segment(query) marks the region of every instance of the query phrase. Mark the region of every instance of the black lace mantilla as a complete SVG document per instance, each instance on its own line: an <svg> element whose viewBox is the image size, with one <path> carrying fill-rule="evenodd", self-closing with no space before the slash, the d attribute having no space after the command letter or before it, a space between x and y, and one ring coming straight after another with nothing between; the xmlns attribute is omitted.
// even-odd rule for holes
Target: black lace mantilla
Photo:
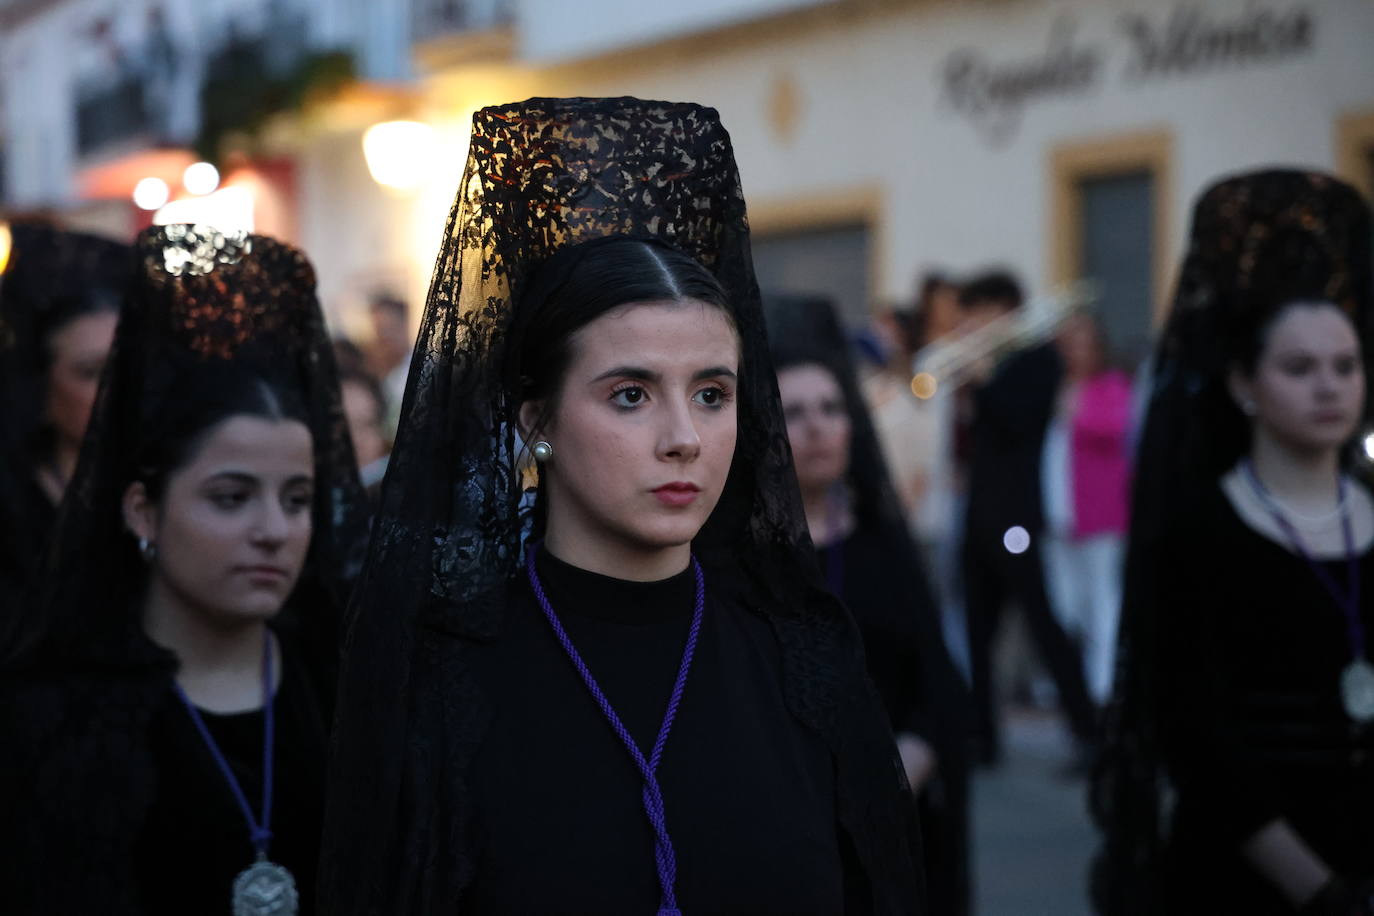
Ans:
<svg viewBox="0 0 1374 916"><path fill-rule="evenodd" d="M613 234L655 238L679 247L711 268L731 299L743 346L737 452L723 497L693 547L707 566L740 570L739 586L773 623L786 657L788 707L831 742L839 775L839 814L879 895L877 912L909 912L915 904L905 826L897 812L900 776L878 707L864 678L857 635L845 612L821 592L795 484L750 254L747 219L730 141L715 112L698 105L623 99L538 99L484 109L475 115L466 169L445 229L423 318L367 566L350 612L322 875L325 910L334 914L451 913L476 868L464 775L492 712L465 665L464 647L499 637L506 584L518 567L519 549L529 521L522 510L534 471L518 462L513 428L516 416L507 343L532 271L556 250Z"/></svg>

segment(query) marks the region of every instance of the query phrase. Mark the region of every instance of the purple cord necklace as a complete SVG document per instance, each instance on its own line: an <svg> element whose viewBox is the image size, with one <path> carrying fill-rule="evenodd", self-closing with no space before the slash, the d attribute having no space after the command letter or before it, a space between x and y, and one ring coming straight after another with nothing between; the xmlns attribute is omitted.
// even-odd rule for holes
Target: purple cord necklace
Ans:
<svg viewBox="0 0 1374 916"><path fill-rule="evenodd" d="M1356 552L1348 503L1347 483L1344 475L1340 477L1339 496L1347 570L1347 587L1343 590L1328 570L1315 560L1307 550L1296 529L1284 514L1277 501L1263 485L1250 459L1246 458L1241 465L1253 490L1268 510L1296 553L1303 559L1343 612L1346 619L1348 641L1352 659L1342 671L1340 683L1343 707L1350 718L1359 723L1374 721L1374 667L1367 658L1365 630L1360 616L1361 590L1359 559Z"/></svg>
<svg viewBox="0 0 1374 916"><path fill-rule="evenodd" d="M655 835L655 859L661 894L658 916L681 916L675 895L676 865L675 851L667 828L665 808L656 773L685 688L704 614L705 583L701 568L694 555L691 561L696 584L693 616L679 669L655 743L647 760L573 644L547 597L536 570L537 545L531 543L526 552L526 568L533 592L555 635L595 701L632 758L644 781L642 796L646 814Z"/></svg>
<svg viewBox="0 0 1374 916"><path fill-rule="evenodd" d="M256 819L246 796L231 767L208 728L200 712L178 683L173 681L174 691L183 704L231 790L249 827L251 843L256 853L256 861L234 879L231 898L233 916L294 916L298 909L298 895L294 878L286 868L268 860L267 855L272 838L271 821L275 732L274 713L275 698L272 691L272 659L270 631L265 631L262 671L264 714L263 795L261 820Z"/></svg>

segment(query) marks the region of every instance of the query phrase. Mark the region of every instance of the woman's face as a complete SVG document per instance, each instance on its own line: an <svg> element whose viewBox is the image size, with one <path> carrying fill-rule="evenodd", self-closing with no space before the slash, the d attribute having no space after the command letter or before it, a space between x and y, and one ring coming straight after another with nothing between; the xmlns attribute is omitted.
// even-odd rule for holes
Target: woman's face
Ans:
<svg viewBox="0 0 1374 916"><path fill-rule="evenodd" d="M173 598L177 605L227 625L270 618L280 610L300 576L311 540L313 481L313 446L309 429L299 421L235 415L213 427L190 461L170 474L161 501L155 505L147 501L141 484L132 484L125 497L125 520L136 537L145 537L157 549L151 566L155 585Z"/></svg>
<svg viewBox="0 0 1374 916"><path fill-rule="evenodd" d="M1067 318L1060 328L1056 338L1056 343L1064 363L1065 374L1072 379L1085 379L1093 377L1102 370L1105 361L1101 331L1094 318L1085 314L1078 314Z"/></svg>
<svg viewBox="0 0 1374 916"><path fill-rule="evenodd" d="M737 335L724 311L690 299L679 303L634 304L614 309L584 326L571 340L571 357L547 426L528 439L549 441L555 451L540 471L547 482L549 532L622 551L652 551L689 544L714 509L728 476L736 442L736 400L739 347ZM536 421L539 402L526 402L521 416L527 430Z"/></svg>
<svg viewBox="0 0 1374 916"><path fill-rule="evenodd" d="M366 467L387 454L386 443L382 430L382 407L371 390L366 385L354 380L343 380L340 387L343 410L353 444L357 462L360 468Z"/></svg>
<svg viewBox="0 0 1374 916"><path fill-rule="evenodd" d="M792 366L778 373L778 384L798 481L803 493L813 493L827 490L844 477L848 470L851 432L851 425L842 390L834 375L825 367L815 364Z"/></svg>
<svg viewBox="0 0 1374 916"><path fill-rule="evenodd" d="M1255 421L1264 431L1292 448L1307 451L1338 449L1354 435L1363 413L1365 394L1364 368L1358 339L1350 321L1334 304L1297 304L1282 311L1269 330L1252 378L1233 374L1233 389L1241 405L1252 404Z"/></svg>
<svg viewBox="0 0 1374 916"><path fill-rule="evenodd" d="M47 400L46 413L47 420L59 440L69 447L80 446L98 390L101 374L113 340L118 313L112 310L101 310L76 317L57 329L48 340L51 358L46 387Z"/></svg>

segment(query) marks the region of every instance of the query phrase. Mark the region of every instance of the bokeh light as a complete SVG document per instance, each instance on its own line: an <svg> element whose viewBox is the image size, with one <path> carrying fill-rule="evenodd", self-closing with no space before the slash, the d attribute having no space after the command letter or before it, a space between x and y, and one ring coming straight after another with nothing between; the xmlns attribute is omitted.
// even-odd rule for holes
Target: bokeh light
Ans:
<svg viewBox="0 0 1374 916"><path fill-rule="evenodd" d="M133 191L133 202L140 208L144 210L157 210L166 204L170 196L170 190L166 182L156 177L145 177L138 182Z"/></svg>
<svg viewBox="0 0 1374 916"><path fill-rule="evenodd" d="M201 161L192 164L186 168L183 174L183 185L189 193L196 195L207 195L215 191L219 184L220 176L218 171L214 165L208 162Z"/></svg>

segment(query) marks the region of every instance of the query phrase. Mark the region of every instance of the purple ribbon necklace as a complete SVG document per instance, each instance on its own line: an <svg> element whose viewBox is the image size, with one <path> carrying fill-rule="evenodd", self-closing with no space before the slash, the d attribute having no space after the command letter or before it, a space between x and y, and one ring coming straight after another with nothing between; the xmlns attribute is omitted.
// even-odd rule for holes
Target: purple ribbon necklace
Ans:
<svg viewBox="0 0 1374 916"><path fill-rule="evenodd" d="M696 584L693 616L679 669L655 743L647 759L623 723L573 644L547 597L537 573L535 558L538 545L532 544L526 550L526 568L533 592L556 637L588 690L633 760L643 779L642 799L646 815L654 832L656 869L661 890L658 916L682 916L675 895L676 867L675 851L667 828L664 802L656 773L686 685L704 614L705 585L701 566L693 555L691 562Z"/></svg>
<svg viewBox="0 0 1374 916"><path fill-rule="evenodd" d="M1374 721L1374 668L1366 653L1366 635L1360 615L1361 578L1349 511L1347 481L1343 474L1340 478L1338 499L1341 514L1347 573L1347 586L1343 590L1328 570L1313 558L1302 541L1296 528L1284 514L1276 499L1266 489L1257 474L1250 459L1246 458L1241 466L1254 492L1268 510L1296 553L1303 559L1345 615L1351 660L1342 671L1340 681L1342 704L1346 713L1353 721L1365 724Z"/></svg>
<svg viewBox="0 0 1374 916"><path fill-rule="evenodd" d="M264 708L264 748L262 814L261 820L256 819L246 796L230 765L209 730L200 712L178 683L173 681L174 691L183 704L232 792L249 827L251 843L256 852L256 861L235 878L231 894L232 916L295 916L298 910L298 894L294 878L286 868L268 860L267 855L272 838L271 821L275 732L272 671L271 633L265 630L262 669Z"/></svg>

